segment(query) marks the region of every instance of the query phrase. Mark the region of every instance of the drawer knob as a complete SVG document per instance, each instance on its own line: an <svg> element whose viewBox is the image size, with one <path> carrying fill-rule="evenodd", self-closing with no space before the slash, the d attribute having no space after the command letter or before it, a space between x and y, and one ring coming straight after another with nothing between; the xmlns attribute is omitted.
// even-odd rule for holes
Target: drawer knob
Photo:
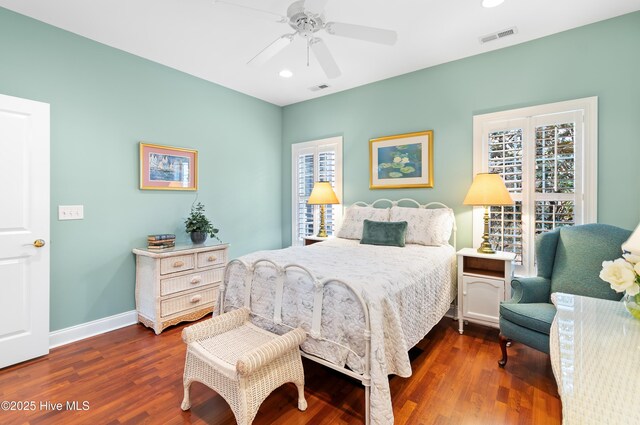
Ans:
<svg viewBox="0 0 640 425"><path fill-rule="evenodd" d="M195 304L196 303L200 302L202 298L201 295L196 295L191 298L190 302Z"/></svg>
<svg viewBox="0 0 640 425"><path fill-rule="evenodd" d="M213 262L216 261L217 257L212 255L213 256L209 256L208 259L209 262Z"/></svg>
<svg viewBox="0 0 640 425"><path fill-rule="evenodd" d="M177 268L180 267L184 266L185 263L182 261L176 261L173 263L173 267Z"/></svg>
<svg viewBox="0 0 640 425"><path fill-rule="evenodd" d="M201 276L195 276L191 279L190 283L193 284L195 284L200 283L202 279Z"/></svg>

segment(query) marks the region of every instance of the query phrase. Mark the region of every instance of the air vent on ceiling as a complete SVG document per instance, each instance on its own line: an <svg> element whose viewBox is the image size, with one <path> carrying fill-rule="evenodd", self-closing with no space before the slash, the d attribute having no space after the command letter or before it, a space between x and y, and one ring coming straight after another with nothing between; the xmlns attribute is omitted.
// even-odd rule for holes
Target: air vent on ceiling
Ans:
<svg viewBox="0 0 640 425"><path fill-rule="evenodd" d="M501 31L483 36L479 38L480 42L483 44L491 41L510 36L516 34L518 32L516 27L512 27Z"/></svg>
<svg viewBox="0 0 640 425"><path fill-rule="evenodd" d="M314 86L309 88L309 90L313 91L317 91L325 89L330 87L326 84L319 84L321 85Z"/></svg>

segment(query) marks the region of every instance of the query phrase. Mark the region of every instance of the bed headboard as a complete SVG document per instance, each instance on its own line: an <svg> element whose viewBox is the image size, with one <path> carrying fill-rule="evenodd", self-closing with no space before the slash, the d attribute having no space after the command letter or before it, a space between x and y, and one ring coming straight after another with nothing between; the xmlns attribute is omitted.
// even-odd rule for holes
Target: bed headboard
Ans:
<svg viewBox="0 0 640 425"><path fill-rule="evenodd" d="M452 209L443 203L439 202L430 202L426 204L422 204L414 199L408 198L403 198L395 201L389 199L383 198L373 201L372 203L368 203L361 201L354 202L352 205L375 207L379 204L388 204L391 206L409 206L417 208L444 208L448 209L452 212L453 222L452 234L449 240L450 244L457 250L456 244L457 234L457 225L455 215ZM403 205L399 204L403 203Z"/></svg>

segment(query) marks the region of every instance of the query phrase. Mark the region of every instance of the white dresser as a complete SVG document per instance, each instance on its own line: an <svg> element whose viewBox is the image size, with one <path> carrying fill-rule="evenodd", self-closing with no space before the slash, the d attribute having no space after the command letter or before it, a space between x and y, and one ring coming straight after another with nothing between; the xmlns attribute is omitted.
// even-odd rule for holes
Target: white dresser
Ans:
<svg viewBox="0 0 640 425"><path fill-rule="evenodd" d="M142 249L134 249L133 252L136 256L136 287L135 291L136 307L139 322L153 329L157 335L167 327L183 321L191 321L196 320L213 311L218 301L218 289L224 275L224 269L228 260L228 245L224 244L180 245L172 249L157 251Z"/></svg>
<svg viewBox="0 0 640 425"><path fill-rule="evenodd" d="M602 425L635 424L640 423L640 405L637 394L640 377L640 321L632 317L622 302L618 302L561 293L554 293L551 299L558 309L550 330L550 358L562 402L563 425Z"/></svg>

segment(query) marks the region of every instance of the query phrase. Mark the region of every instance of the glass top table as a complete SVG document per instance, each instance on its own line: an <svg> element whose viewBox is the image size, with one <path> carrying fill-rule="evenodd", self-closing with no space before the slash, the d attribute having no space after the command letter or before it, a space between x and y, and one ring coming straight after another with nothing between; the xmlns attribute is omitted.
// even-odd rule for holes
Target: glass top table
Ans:
<svg viewBox="0 0 640 425"><path fill-rule="evenodd" d="M553 371L561 398L563 407L563 424L568 425L576 424L587 425L623 424L640 423L640 401L637 390L640 386L640 320L634 319L627 311L622 302L611 301L560 293L554 293L551 300L558 309L550 331L550 354Z"/></svg>

